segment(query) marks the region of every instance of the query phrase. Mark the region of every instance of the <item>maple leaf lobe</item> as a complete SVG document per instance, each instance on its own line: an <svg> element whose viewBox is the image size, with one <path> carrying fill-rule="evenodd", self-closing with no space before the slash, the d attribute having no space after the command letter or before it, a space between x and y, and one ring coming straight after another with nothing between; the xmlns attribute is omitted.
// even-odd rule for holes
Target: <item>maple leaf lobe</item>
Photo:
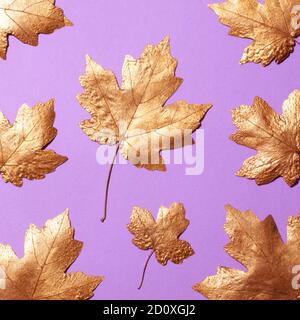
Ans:
<svg viewBox="0 0 300 320"><path fill-rule="evenodd" d="M189 104L184 101L178 101L165 107L166 101L177 91L183 80L175 76L177 62L170 54L169 38L167 37L157 45L148 45L138 60L128 55L125 58L122 70L122 83L120 87L116 78L112 71L104 69L87 55L86 71L84 75L80 77L80 82L85 91L78 96L79 103L86 111L91 114L91 118L82 122L80 125L85 134L93 141L103 144L119 144L122 155L136 166L145 168L149 170L166 170L160 153L162 150L171 149L175 147L172 143L168 146L163 145L162 138L171 139L172 130L178 130L176 138L182 138L185 130L195 131L200 126L200 122L212 105L203 105ZM151 161L149 153L146 161L141 160L137 149L146 149L150 153L159 155L157 163ZM155 139L160 139L157 145L149 143ZM153 145L150 149L148 144Z"/></svg>
<svg viewBox="0 0 300 320"><path fill-rule="evenodd" d="M177 264L184 262L182 261L195 253L189 243L183 240L178 239L188 226L189 222L185 217L185 212L183 204L173 203L170 208L160 207L157 217L157 220L155 221L150 211L137 207L133 207L128 230L135 236L132 241L134 245L143 250L153 249L155 253L157 261L161 264L166 265L169 260Z"/></svg>

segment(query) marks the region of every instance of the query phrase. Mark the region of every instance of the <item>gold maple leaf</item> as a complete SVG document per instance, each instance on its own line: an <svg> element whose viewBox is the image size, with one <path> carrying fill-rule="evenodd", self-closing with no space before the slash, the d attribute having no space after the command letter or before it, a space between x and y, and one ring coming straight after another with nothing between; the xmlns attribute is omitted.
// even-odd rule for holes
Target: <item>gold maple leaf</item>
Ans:
<svg viewBox="0 0 300 320"><path fill-rule="evenodd" d="M55 30L67 26L71 26L72 24L64 15L63 11L59 8L55 6L55 0L0 0L0 57L6 59L8 44L8 36L12 35L24 43L34 46L38 46L38 35L42 33L45 34L50 34Z"/></svg>
<svg viewBox="0 0 300 320"><path fill-rule="evenodd" d="M146 263L140 288L142 285L146 268L151 257L154 252L158 262L163 265L166 265L169 260L176 264L180 264L185 259L194 254L194 252L190 244L186 241L178 239L183 232L187 229L189 222L185 217L185 210L182 204L177 203L173 203L170 208L160 207L156 222L149 210L138 207L133 207L131 215L130 224L127 226L129 231L134 235L133 244L143 250L153 249Z"/></svg>
<svg viewBox="0 0 300 320"><path fill-rule="evenodd" d="M152 170L166 171L166 167L160 152L164 150L170 150L192 144L192 133L200 126L200 122L211 107L209 104L189 104L185 101L181 100L166 106L166 102L177 90L183 81L174 74L178 63L170 54L169 38L167 37L157 45L148 45L138 60L126 55L122 70L122 84L120 88L115 76L112 71L104 69L88 56L86 60L86 73L80 78L80 82L85 91L77 97L83 108L91 114L91 118L82 122L80 126L90 139L100 144L117 145L115 155L112 162L107 180L104 215L101 221L105 222L106 216L108 191L113 165L117 155L120 150L124 158L132 163L137 167Z"/></svg>
<svg viewBox="0 0 300 320"><path fill-rule="evenodd" d="M231 136L231 139L237 143L257 150L257 154L247 159L244 163L242 167L237 173L238 176L254 179L258 185L270 183L278 177L282 176L288 185L292 186L296 184L300 177L300 124L299 120L300 104L300 90L294 90L283 104L283 111L282 115L277 114L265 101L258 97L255 98L252 107L243 105L233 111L232 116L234 124L239 128L239 131Z"/></svg>
<svg viewBox="0 0 300 320"><path fill-rule="evenodd" d="M103 281L103 277L89 276L81 272L66 273L66 271L79 255L82 249L83 243L74 239L74 230L71 226L67 209L65 212L53 219L47 221L43 229L39 229L34 225L30 225L25 237L24 254L23 258L18 258L10 246L0 244L0 264L4 278L2 281L2 288L0 291L0 300L82 300L87 299L93 296L93 292L98 285Z"/></svg>
<svg viewBox="0 0 300 320"><path fill-rule="evenodd" d="M117 144L126 160L133 162L137 167L143 167L150 170L166 170L161 155L156 164L152 161L151 155L159 154L161 150L176 148L174 141L178 136L181 138L185 137L185 130L190 130L189 135L200 126L200 121L212 105L189 104L183 100L164 107L166 102L182 84L183 80L174 76L177 63L170 53L169 37L167 37L156 46L148 45L138 60L126 55L122 70L122 85L120 89L114 74L110 71L103 68L87 56L86 74L79 79L85 92L77 97L83 108L91 114L92 118L81 123L81 128L92 140L101 144ZM162 143L150 144L157 137L171 140L167 146ZM148 150L147 156L144 160L139 158L141 150Z"/></svg>
<svg viewBox="0 0 300 320"><path fill-rule="evenodd" d="M209 5L219 17L221 23L230 27L230 35L252 39L253 41L244 51L243 55L240 61L243 64L248 62L261 63L265 66L269 65L274 59L278 64L282 62L293 52L297 38L300 34L299 13L299 8L300 4L299 0L266 0L263 4L256 0L228 0L224 2Z"/></svg>
<svg viewBox="0 0 300 320"><path fill-rule="evenodd" d="M53 126L55 117L54 106L54 101L51 100L46 103L41 103L30 109L26 104L22 105L18 111L15 122L11 125L5 116L0 111L0 171L5 182L10 182L17 186L22 186L24 178L31 179L43 179L46 174L53 172L56 168L67 160L67 158L58 154L51 150L44 150L53 140L56 137L57 131Z"/></svg>
<svg viewBox="0 0 300 320"><path fill-rule="evenodd" d="M296 217L290 217L287 226L287 243L283 242L276 225L272 216L268 216L264 221L260 221L252 211L241 212L227 204L226 208L227 214L225 229L231 241L224 248L227 253L246 267L247 271L243 271L227 267L219 267L216 275L207 277L205 280L195 285L193 289L210 299L217 300L291 300L300 299L300 292L295 271L300 266L300 214Z"/></svg>

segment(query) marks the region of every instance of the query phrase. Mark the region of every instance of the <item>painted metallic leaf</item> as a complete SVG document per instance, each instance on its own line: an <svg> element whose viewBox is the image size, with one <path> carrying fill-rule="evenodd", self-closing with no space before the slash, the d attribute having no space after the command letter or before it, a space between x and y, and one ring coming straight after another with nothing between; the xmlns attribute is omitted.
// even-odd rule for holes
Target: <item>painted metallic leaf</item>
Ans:
<svg viewBox="0 0 300 320"><path fill-rule="evenodd" d="M221 23L230 27L230 35L239 37L252 39L253 41L244 51L243 55L240 61L243 64L249 62L260 63L267 67L273 60L278 64L284 61L293 52L295 45L295 40L300 34L299 14L300 10L299 7L300 3L299 0L265 0L263 4L256 0L228 0L223 2L209 5L219 17Z"/></svg>
<svg viewBox="0 0 300 320"><path fill-rule="evenodd" d="M134 245L143 250L147 250L152 249L155 253L157 261L164 266L170 260L174 263L178 264L183 262L183 260L194 254L194 252L190 244L186 241L178 239L183 232L187 229L189 222L185 217L185 212L183 204L173 203L170 208L160 207L156 222L154 219L150 211L138 207L134 207L131 214L131 221L127 229L134 235L134 239L132 241Z"/></svg>
<svg viewBox="0 0 300 320"><path fill-rule="evenodd" d="M0 0L0 56L2 59L6 59L8 44L8 36L12 35L24 43L34 46L38 46L38 35L42 33L45 34L50 34L55 30L67 26L71 26L72 24L64 15L63 10L55 6L55 0Z"/></svg>
<svg viewBox="0 0 300 320"><path fill-rule="evenodd" d="M92 140L101 144L118 144L124 157L138 167L143 167L150 170L166 170L163 160L159 153L163 150L176 148L173 141L179 138L180 142L185 136L185 130L190 130L189 135L200 126L200 122L212 105L205 105L189 104L184 101L178 101L165 107L166 101L175 93L184 80L175 77L177 62L170 54L169 38L167 37L156 46L148 45L139 59L137 60L130 56L125 57L122 72L122 87L118 85L115 75L109 70L104 69L89 57L87 57L86 72L80 79L81 84L85 91L77 97L83 108L91 114L91 119L81 122L81 128ZM148 156L144 160L139 158L140 150L148 150ZM172 140L167 147L161 143L162 138ZM161 139L159 143L155 144L150 143L156 138ZM152 155L158 155L156 162L152 161Z"/></svg>
<svg viewBox="0 0 300 320"><path fill-rule="evenodd" d="M10 182L17 186L22 186L24 178L31 179L43 179L46 174L53 172L56 168L67 160L67 157L55 153L53 150L44 150L53 140L56 137L57 131L53 126L55 117L54 106L54 101L51 100L46 103L40 103L31 108L24 104L19 109L14 123L11 125L4 115L0 111L0 171L5 182Z"/></svg>
<svg viewBox="0 0 300 320"><path fill-rule="evenodd" d="M247 106L243 105L233 111L232 116L234 124L238 127L239 131L232 135L231 139L237 143L257 150L257 154L247 159L244 163L242 167L237 173L238 176L254 179L258 185L270 183L281 175L289 186L293 186L299 181L300 173L300 90L294 90L283 104L283 111L282 115L277 114L265 101L258 97L255 98L252 106Z"/></svg>
<svg viewBox="0 0 300 320"><path fill-rule="evenodd" d="M216 275L207 277L205 280L195 285L193 289L210 299L217 300L291 300L300 299L300 291L292 284L296 275L293 271L295 266L300 266L300 214L296 217L290 217L287 226L287 243L283 242L274 220L272 216L268 216L264 221L260 221L252 211L241 212L229 205L226 206L227 216L225 229L231 241L224 248L227 253L243 265L248 271L243 271L227 267L219 267Z"/></svg>
<svg viewBox="0 0 300 320"><path fill-rule="evenodd" d="M98 285L103 281L103 277L89 276L81 272L66 273L71 264L76 260L80 253L83 245L80 241L74 240L74 230L71 226L67 209L65 212L51 220L47 221L43 229L39 229L34 225L30 225L25 237L24 254L23 258L18 258L11 247L8 245L0 245L0 264L5 277L4 287L0 291L0 300L83 300L88 299L93 296L93 292Z"/></svg>

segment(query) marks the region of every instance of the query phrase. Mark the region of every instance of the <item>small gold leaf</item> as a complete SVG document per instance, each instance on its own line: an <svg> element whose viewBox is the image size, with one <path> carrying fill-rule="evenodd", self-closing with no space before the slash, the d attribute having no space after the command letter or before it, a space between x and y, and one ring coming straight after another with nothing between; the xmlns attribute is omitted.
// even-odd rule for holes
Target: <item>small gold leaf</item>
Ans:
<svg viewBox="0 0 300 320"><path fill-rule="evenodd" d="M15 122L11 125L4 115L0 112L0 171L5 182L10 182L17 186L22 186L24 178L31 179L43 179L45 175L54 171L60 165L67 161L67 157L62 156L51 150L44 150L53 140L57 136L57 131L53 126L55 117L54 106L54 101L51 100L46 103L42 103L38 104L31 109L26 104L22 105L18 111Z"/></svg>
<svg viewBox="0 0 300 320"><path fill-rule="evenodd" d="M299 11L297 16L296 6L300 4L298 0L267 0L262 4L257 0L228 0L223 2L209 5L220 18L220 22L229 27L230 27L230 35L239 37L252 39L253 41L245 50L240 62L243 64L249 62L260 63L267 67L273 60L278 64L284 61L294 50L296 39L300 34Z"/></svg>
<svg viewBox="0 0 300 320"><path fill-rule="evenodd" d="M159 209L156 222L153 217L150 211L135 206L132 210L130 222L128 229L135 237L132 241L134 245L143 250L147 250L152 249L155 253L157 261L162 265L166 265L169 259L170 260L175 263L182 263L183 260L194 254L194 251L188 242L183 240L179 240L178 237L185 231L189 224L189 222L185 217L185 211L183 205L179 203L173 203L170 208L162 207Z"/></svg>
<svg viewBox="0 0 300 320"><path fill-rule="evenodd" d="M72 24L64 15L63 10L55 6L55 0L0 0L0 57L5 60L8 46L8 36L12 35L24 43L34 46L38 46L38 35L42 33L45 34L50 34L55 30L67 26L71 26Z"/></svg>
<svg viewBox="0 0 300 320"><path fill-rule="evenodd" d="M207 277L205 280L195 285L193 289L210 299L217 300L295 300L300 298L300 292L299 287L294 285L296 275L293 268L300 266L300 214L296 217L290 217L287 226L287 243L283 242L276 225L272 216L268 216L264 221L260 221L252 211L241 212L227 204L226 208L227 214L227 220L225 225L225 229L231 241L225 247L225 251L232 257L246 267L247 271L242 271L227 267L219 267L216 275Z"/></svg>
<svg viewBox="0 0 300 320"><path fill-rule="evenodd" d="M247 159L244 163L242 167L237 173L238 176L254 179L258 185L270 183L281 175L289 186L293 186L299 181L300 175L300 124L299 120L300 106L300 90L294 90L283 104L283 111L282 115L277 114L265 101L258 97L255 98L252 107L243 105L233 111L232 116L234 124L239 128L239 131L231 136L231 139L237 143L257 150L257 154Z"/></svg>
<svg viewBox="0 0 300 320"><path fill-rule="evenodd" d="M140 285L137 289L141 289L144 279L145 274L149 261L154 253L158 262L163 265L166 265L169 260L176 264L180 264L185 259L194 254L194 252L190 244L186 241L178 239L183 232L187 229L189 222L185 217L185 210L182 204L177 203L173 203L170 208L160 207L157 217L157 220L155 221L150 211L135 206L132 210L130 223L127 227L130 232L134 235L133 244L143 250L153 249L152 250L145 264Z"/></svg>
<svg viewBox="0 0 300 320"><path fill-rule="evenodd" d="M185 212L183 204L173 203L170 208L160 207L156 221L155 222L150 211L138 207L134 207L131 214L131 221L127 228L135 237L132 241L134 245L143 250L147 250L151 249L155 252L157 260L161 265L166 265L169 260L177 264L182 263L184 259L194 254L193 250L189 243L183 240L179 240L178 237L185 231L189 224L189 222L185 217Z"/></svg>
<svg viewBox="0 0 300 320"><path fill-rule="evenodd" d="M68 213L68 209L65 212L53 219L46 222L44 228L40 230L34 225L30 225L25 237L24 256L19 259L9 245L0 245L0 266L4 272L5 278L5 285L0 291L0 300L83 300L88 299L93 296L93 292L98 285L103 281L103 277L99 277L89 276L81 272L65 273L72 263L76 260L80 253L83 245L80 241L74 240L74 230L71 226Z"/></svg>

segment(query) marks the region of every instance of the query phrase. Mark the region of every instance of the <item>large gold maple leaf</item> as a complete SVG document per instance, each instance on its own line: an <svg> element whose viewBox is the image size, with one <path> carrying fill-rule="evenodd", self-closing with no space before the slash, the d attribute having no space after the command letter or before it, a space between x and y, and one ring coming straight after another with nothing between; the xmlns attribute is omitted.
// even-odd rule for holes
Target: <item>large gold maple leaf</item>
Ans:
<svg viewBox="0 0 300 320"><path fill-rule="evenodd" d="M86 73L80 78L80 82L85 91L77 97L82 107L91 114L91 118L82 122L80 126L90 139L100 144L117 145L116 152L111 165L107 181L104 214L102 222L106 219L107 199L110 180L113 165L119 150L125 159L133 163L136 167L151 170L165 171L166 169L163 159L160 153L163 150L170 150L183 147L189 144L193 143L192 134L200 126L200 122L211 107L211 104L189 104L185 101L181 100L169 105L165 105L168 100L182 84L183 80L177 77L175 73L177 62L171 55L170 50L169 36L157 45L148 45L138 60L126 55L122 70L122 83L121 87L112 71L104 69L88 56L86 60Z"/></svg>
<svg viewBox="0 0 300 320"><path fill-rule="evenodd" d="M169 37L167 37L156 46L148 45L138 60L126 55L122 70L122 85L120 89L114 74L110 71L104 69L89 57L87 57L86 73L81 78L81 85L86 91L77 97L82 107L91 114L92 118L81 123L81 128L92 140L101 144L118 144L121 152L126 159L132 162L138 167L143 167L150 170L166 170L161 155L156 164L151 159L151 155L157 154L163 149L174 149L174 141L179 135L180 139L185 136L185 131L190 130L190 134L200 126L200 121L212 105L190 104L184 101L179 101L164 107L166 102L182 84L183 80L175 76L175 71L177 63L170 53ZM169 145L165 147L162 143L150 144L155 136L171 140ZM145 161L139 158L141 150L149 151Z"/></svg>
<svg viewBox="0 0 300 320"><path fill-rule="evenodd" d="M252 39L253 41L245 50L240 62L243 64L248 62L261 63L266 66L274 60L279 63L285 60L293 51L296 43L295 39L300 35L299 12L300 0L266 0L263 4L256 0L228 0L223 2L209 5L219 17L221 22L225 25L230 27L230 35Z"/></svg>
<svg viewBox="0 0 300 320"><path fill-rule="evenodd" d="M11 125L5 116L0 111L0 172L5 182L10 182L17 186L22 186L24 178L31 179L43 179L45 175L54 171L60 165L67 161L67 157L58 154L51 150L44 150L53 140L57 136L57 131L53 126L55 117L54 106L54 101L51 100L46 103L40 103L30 109L26 104L22 105L18 111L15 122Z"/></svg>
<svg viewBox="0 0 300 320"><path fill-rule="evenodd" d="M293 300L300 299L300 292L297 273L300 269L300 215L296 217L290 217L287 226L287 243L283 242L272 216L268 216L264 221L260 221L254 213L250 211L242 212L228 205L226 206L227 214L227 220L225 225L225 229L231 241L225 246L225 251L232 257L246 267L247 271L243 271L227 267L219 267L216 275L208 277L203 281L196 285L192 288L210 299L217 300Z"/></svg>
<svg viewBox="0 0 300 320"><path fill-rule="evenodd" d="M38 36L40 33L49 34L55 30L67 26L71 26L72 24L64 15L63 11L59 8L55 6L55 0L0 0L0 57L6 60L6 56L8 44L8 36L13 35L14 36L24 43L35 46L38 45Z"/></svg>
<svg viewBox="0 0 300 320"><path fill-rule="evenodd" d="M25 237L24 256L19 259L9 245L0 245L0 266L4 275L4 279L2 279L2 287L0 290L0 300L83 300L91 297L95 289L102 281L104 277L89 276L81 272L65 273L71 264L76 260L80 253L83 245L80 241L74 240L74 230L71 226L68 213L68 209L65 212L53 219L47 221L43 229L39 229L34 225L30 225Z"/></svg>
<svg viewBox="0 0 300 320"><path fill-rule="evenodd" d="M233 111L232 116L234 124L238 127L239 131L232 135L231 139L237 143L257 150L257 154L247 159L244 163L242 167L237 173L238 176L254 179L258 185L270 183L281 175L289 186L293 186L299 181L300 175L300 121L299 117L300 111L300 90L295 90L290 94L288 99L284 102L282 115L277 114L265 101L258 97L255 98L252 106L243 105Z"/></svg>

